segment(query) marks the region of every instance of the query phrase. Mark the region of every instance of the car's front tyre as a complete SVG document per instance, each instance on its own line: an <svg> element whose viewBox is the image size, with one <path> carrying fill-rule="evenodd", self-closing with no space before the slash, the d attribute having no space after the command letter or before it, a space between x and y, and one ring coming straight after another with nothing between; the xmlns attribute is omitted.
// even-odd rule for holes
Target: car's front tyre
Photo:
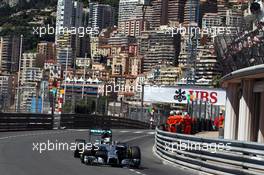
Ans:
<svg viewBox="0 0 264 175"><path fill-rule="evenodd" d="M137 146L132 146L134 147L130 147L130 158L133 162L133 167L138 168L139 168L139 167L141 163L141 152L139 147Z"/></svg>
<svg viewBox="0 0 264 175"><path fill-rule="evenodd" d="M74 158L80 158L80 154L78 149L77 148L74 152Z"/></svg>

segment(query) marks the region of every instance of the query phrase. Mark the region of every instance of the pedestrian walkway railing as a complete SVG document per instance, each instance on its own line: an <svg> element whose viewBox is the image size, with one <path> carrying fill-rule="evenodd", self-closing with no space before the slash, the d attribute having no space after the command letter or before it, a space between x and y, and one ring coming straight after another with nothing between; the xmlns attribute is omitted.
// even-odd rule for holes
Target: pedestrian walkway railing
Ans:
<svg viewBox="0 0 264 175"><path fill-rule="evenodd" d="M250 174L257 175L264 175L264 144L262 144L251 142L244 142L231 140L219 139L214 139L198 137L197 136L180 134L172 133L160 130L157 127L155 138L155 146L154 146L156 154L162 158L177 165L186 167L200 171L209 173L214 174L227 174L246 175Z"/></svg>

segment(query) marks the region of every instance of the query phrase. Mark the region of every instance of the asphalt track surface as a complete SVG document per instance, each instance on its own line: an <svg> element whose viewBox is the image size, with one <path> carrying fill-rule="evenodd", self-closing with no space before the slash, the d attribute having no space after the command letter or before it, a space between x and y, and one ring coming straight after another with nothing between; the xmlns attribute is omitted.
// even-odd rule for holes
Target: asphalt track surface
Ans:
<svg viewBox="0 0 264 175"><path fill-rule="evenodd" d="M73 157L73 152L65 150L55 151L47 151L40 153L35 149L33 152L33 143L42 142L47 143L48 139L54 143L59 142L74 143L75 139L80 138L87 138L88 134L87 130L54 130L52 131L36 131L14 132L6 132L0 133L0 175L89 175L164 175L187 175L198 174L196 172L173 166L161 160L153 154L154 135L154 131L148 130L113 130L113 140L116 140L129 143L131 145L137 145L141 148L142 156L142 161L140 169L120 168L105 166L89 166L81 164L80 160Z"/></svg>

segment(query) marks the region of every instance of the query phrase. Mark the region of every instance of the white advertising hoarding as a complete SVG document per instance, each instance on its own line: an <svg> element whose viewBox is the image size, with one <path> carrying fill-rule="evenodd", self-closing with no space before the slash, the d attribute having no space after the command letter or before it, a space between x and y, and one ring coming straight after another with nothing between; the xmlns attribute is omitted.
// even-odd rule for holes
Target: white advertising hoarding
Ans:
<svg viewBox="0 0 264 175"><path fill-rule="evenodd" d="M219 89L196 88L178 87L171 87L157 86L153 86L145 85L144 88L144 101L148 102L157 103L168 103L185 104L190 103L193 101L205 101L209 103L209 104L218 105L225 105L226 99L226 94L225 90Z"/></svg>

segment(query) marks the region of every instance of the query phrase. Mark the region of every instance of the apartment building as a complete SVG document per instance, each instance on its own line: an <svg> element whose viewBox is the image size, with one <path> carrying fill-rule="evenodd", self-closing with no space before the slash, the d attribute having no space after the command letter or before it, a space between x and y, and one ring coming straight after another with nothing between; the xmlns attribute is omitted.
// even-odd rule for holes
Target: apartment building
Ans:
<svg viewBox="0 0 264 175"><path fill-rule="evenodd" d="M51 42L40 42L39 44L38 42L37 49L37 64L39 67L43 67L45 62L47 62L49 60L56 60L56 47L55 43Z"/></svg>
<svg viewBox="0 0 264 175"><path fill-rule="evenodd" d="M14 102L13 100L14 100L13 86L12 79L13 77L9 75L0 75L0 111L2 111L10 107Z"/></svg>
<svg viewBox="0 0 264 175"><path fill-rule="evenodd" d="M90 2L89 5L89 24L88 24L90 27L95 29L96 27L100 31L105 28L110 27L114 25L114 8L109 5L105 4L101 4L97 2Z"/></svg>
<svg viewBox="0 0 264 175"><path fill-rule="evenodd" d="M10 74L15 72L18 70L18 66L20 49L20 41L18 37L14 36L2 36L4 37L0 37L0 74Z"/></svg>
<svg viewBox="0 0 264 175"><path fill-rule="evenodd" d="M177 53L176 43L181 41L176 41L174 37L162 30L154 31L146 31L142 32L142 36L139 39L139 51L140 55L144 56L142 64L142 70L143 72L147 72L149 71L157 65L163 62L170 62L170 64L175 64L177 55L176 53Z"/></svg>
<svg viewBox="0 0 264 175"><path fill-rule="evenodd" d="M148 29L148 24L146 20L142 21L144 20L141 18L133 18L129 19L123 22L121 22L120 27L122 32L127 36L136 36L134 37L140 36L142 31L144 31Z"/></svg>
<svg viewBox="0 0 264 175"><path fill-rule="evenodd" d="M120 27L121 23L127 20L134 15L134 11L139 3L139 1L137 0L120 0L119 3L118 20L118 27Z"/></svg>

